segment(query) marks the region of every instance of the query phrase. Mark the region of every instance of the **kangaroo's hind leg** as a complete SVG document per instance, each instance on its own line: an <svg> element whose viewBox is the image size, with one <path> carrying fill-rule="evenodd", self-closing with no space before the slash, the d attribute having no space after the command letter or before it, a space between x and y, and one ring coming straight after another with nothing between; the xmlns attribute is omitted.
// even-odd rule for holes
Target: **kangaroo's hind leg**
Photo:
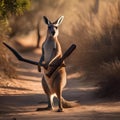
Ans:
<svg viewBox="0 0 120 120"><path fill-rule="evenodd" d="M55 89L58 100L58 103L59 107L58 112L62 112L63 111L62 98L62 91L64 87L66 84L66 73L63 71L58 71L60 72L56 75L56 79L54 85L54 89Z"/></svg>
<svg viewBox="0 0 120 120"><path fill-rule="evenodd" d="M53 110L53 97L55 96L51 95L51 94L48 86L46 82L44 76L42 79L42 85L43 89L47 96L48 100L48 107L46 108L43 109L45 110ZM38 108L37 111L40 111L40 108Z"/></svg>
<svg viewBox="0 0 120 120"><path fill-rule="evenodd" d="M62 93L61 89L59 89L55 92L57 92L56 95L57 93L58 103L59 107L58 112L62 112L63 111L62 100Z"/></svg>
<svg viewBox="0 0 120 120"><path fill-rule="evenodd" d="M48 98L48 105L47 109L52 110L53 108L53 97L54 97L51 93L48 86L44 77L42 79L42 85L43 89L46 94Z"/></svg>

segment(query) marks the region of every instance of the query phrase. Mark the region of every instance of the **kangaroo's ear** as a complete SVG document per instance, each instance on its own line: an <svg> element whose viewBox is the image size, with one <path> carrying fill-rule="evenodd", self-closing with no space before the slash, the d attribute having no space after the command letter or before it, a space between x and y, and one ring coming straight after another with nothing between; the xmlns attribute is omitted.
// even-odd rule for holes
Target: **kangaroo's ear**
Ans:
<svg viewBox="0 0 120 120"><path fill-rule="evenodd" d="M46 16L43 16L43 18L44 22L48 25L51 23Z"/></svg>
<svg viewBox="0 0 120 120"><path fill-rule="evenodd" d="M64 18L64 16L62 16L58 18L54 23L55 24L58 26L61 24Z"/></svg>

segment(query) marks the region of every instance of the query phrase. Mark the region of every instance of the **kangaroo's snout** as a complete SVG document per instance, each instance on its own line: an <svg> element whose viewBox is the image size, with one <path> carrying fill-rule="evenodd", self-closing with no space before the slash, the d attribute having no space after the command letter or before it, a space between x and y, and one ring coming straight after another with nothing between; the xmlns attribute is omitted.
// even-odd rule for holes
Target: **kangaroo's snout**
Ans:
<svg viewBox="0 0 120 120"><path fill-rule="evenodd" d="M58 31L57 27L53 25L49 25L48 28L49 33L53 36L57 36L55 35L59 32Z"/></svg>

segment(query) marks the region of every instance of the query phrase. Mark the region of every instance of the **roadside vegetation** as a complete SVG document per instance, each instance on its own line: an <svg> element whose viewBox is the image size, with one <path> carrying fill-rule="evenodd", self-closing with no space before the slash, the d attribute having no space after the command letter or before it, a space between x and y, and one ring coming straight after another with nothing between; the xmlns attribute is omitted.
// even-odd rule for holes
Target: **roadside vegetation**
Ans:
<svg viewBox="0 0 120 120"><path fill-rule="evenodd" d="M8 51L6 50L2 44L3 40L4 41L10 42L9 37L9 33L10 35L11 29L9 23L9 19L14 16L18 16L23 14L24 12L30 8L30 1L28 0L1 0L0 3L0 79L5 78L12 78L16 76L15 74L15 70L13 66L12 65L10 58L9 54L8 56Z"/></svg>

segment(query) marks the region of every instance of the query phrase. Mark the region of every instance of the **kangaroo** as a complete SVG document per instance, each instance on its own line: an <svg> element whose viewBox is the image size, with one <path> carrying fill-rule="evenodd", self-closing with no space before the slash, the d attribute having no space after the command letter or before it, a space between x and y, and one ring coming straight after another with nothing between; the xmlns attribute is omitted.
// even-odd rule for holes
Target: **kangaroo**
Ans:
<svg viewBox="0 0 120 120"><path fill-rule="evenodd" d="M42 85L43 89L46 94L48 98L48 107L45 109L52 110L53 110L53 98L56 97L57 97L59 105L58 113L63 111L63 107L72 107L62 96L62 91L66 84L66 71L64 61L63 63L52 75L50 78L46 75L52 68L53 67L56 65L57 61L61 58L62 54L61 46L59 42L58 37L59 32L58 27L62 22L64 18L64 16L59 17L55 22L51 22L48 18L44 16L43 18L45 23L48 27L46 39L42 46L42 53L38 66L38 70L41 71L41 66L45 66L43 68L44 74L42 80ZM37 110L39 111L39 107ZM47 68L47 69L44 68L48 67Z"/></svg>

